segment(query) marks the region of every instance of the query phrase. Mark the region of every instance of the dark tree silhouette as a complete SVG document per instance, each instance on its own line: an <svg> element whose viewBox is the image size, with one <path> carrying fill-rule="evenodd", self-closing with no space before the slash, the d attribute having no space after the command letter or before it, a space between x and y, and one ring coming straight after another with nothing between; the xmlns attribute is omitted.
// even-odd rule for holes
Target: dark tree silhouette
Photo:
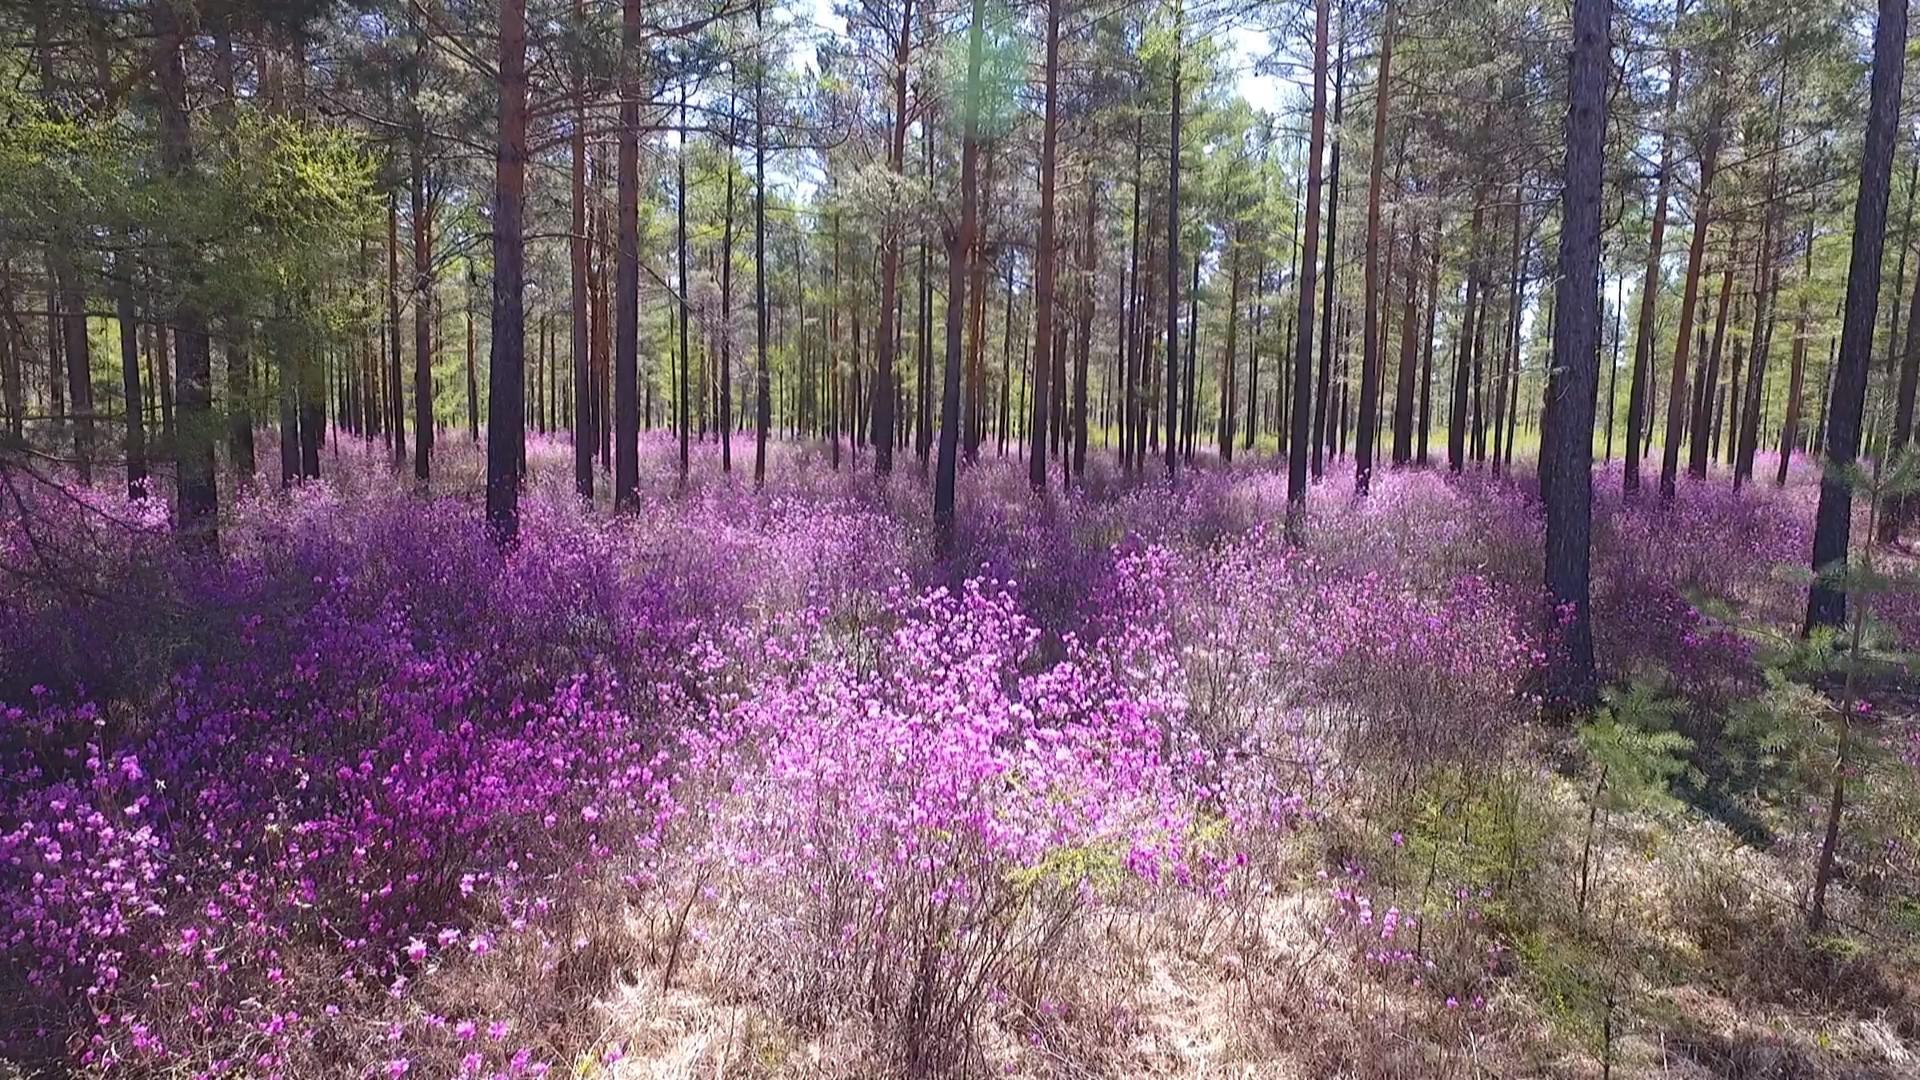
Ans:
<svg viewBox="0 0 1920 1080"><path fill-rule="evenodd" d="M524 250L523 217L527 147L526 21L524 0L501 0L499 7L499 48L497 74L499 118L492 234L494 271L489 370L486 501L486 516L491 534L502 547L517 543L519 523L518 501L525 436L524 327Z"/></svg>
<svg viewBox="0 0 1920 1080"><path fill-rule="evenodd" d="M1380 275L1381 234L1380 223L1381 197L1385 176L1385 151L1391 89L1390 76L1396 6L1389 0L1382 17L1381 48L1375 83L1375 110L1368 193L1368 208L1364 279L1363 363L1355 460L1355 492L1367 495L1373 467L1376 421L1379 405L1383 346L1380 309L1385 300Z"/></svg>
<svg viewBox="0 0 1920 1080"><path fill-rule="evenodd" d="M1822 476L1812 549L1812 568L1817 576L1844 565L1850 541L1852 494L1849 472L1859 451L1869 362L1878 307L1891 168L1899 111L1907 30L1907 0L1879 0L1865 136L1854 215L1851 252L1841 334L1824 430L1828 462ZM1831 580L1817 577L1810 587L1803 631L1839 626L1846 617L1846 593Z"/></svg>
<svg viewBox="0 0 1920 1080"><path fill-rule="evenodd" d="M1307 488L1309 440L1311 436L1312 352L1314 329L1313 289L1320 216L1320 198L1323 181L1321 163L1326 137L1326 92L1328 29L1327 0L1314 0L1313 79L1313 99L1307 163L1305 228L1296 288L1297 313L1295 327L1289 444L1287 497L1290 519L1295 519L1304 506Z"/></svg>
<svg viewBox="0 0 1920 1080"><path fill-rule="evenodd" d="M1592 431L1598 364L1600 217L1608 55L1609 0L1574 0L1558 286L1555 304L1553 363L1542 430L1541 472L1545 504L1545 582L1555 621L1546 674L1546 699L1551 708L1564 711L1586 708L1597 694L1590 605L1590 569Z"/></svg>

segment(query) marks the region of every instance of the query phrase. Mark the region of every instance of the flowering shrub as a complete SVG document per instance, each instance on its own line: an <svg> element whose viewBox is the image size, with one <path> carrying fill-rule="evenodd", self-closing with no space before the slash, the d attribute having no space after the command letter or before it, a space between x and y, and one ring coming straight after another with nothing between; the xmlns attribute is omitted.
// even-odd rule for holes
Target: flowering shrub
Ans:
<svg viewBox="0 0 1920 1080"><path fill-rule="evenodd" d="M236 498L216 562L179 554L159 502L41 485L12 491L21 513L0 534L0 1054L84 1075L515 1076L610 1069L633 1045L580 1024L620 975L656 961L667 986L682 952L728 979L727 994L804 1029L857 1020L901 1069L974 1069L994 1016L1051 1049L1075 1024L1067 981L1105 920L1182 906L1251 927L1253 903L1288 885L1284 839L1347 808L1398 814L1426 780L1468 774L1512 749L1552 627L1538 588L1539 517L1530 478L1388 472L1358 501L1343 476L1318 486L1296 543L1281 535L1284 477L1257 465L1196 472L1176 490L1095 470L1086 498L1034 497L1015 463L985 462L963 474L956 557L933 562L924 486L904 471L884 481L779 447L764 492L720 478L708 449L683 487L668 441L648 437L638 509L608 516L574 498L565 441L534 440L520 547L503 558L468 497L424 497L388 475L381 450L341 439L324 482ZM1595 607L1601 662L1616 672L1657 660L1704 709L1751 689L1747 646L1693 603L1700 596L1776 618L1794 605L1773 566L1803 557L1808 485L1731 494L1689 483L1675 506L1620 503L1605 473L1596 479ZM1456 873L1417 901L1351 875L1334 882L1325 934L1366 978L1425 995L1440 1016L1475 1011L1505 968L1484 879ZM471 492L479 459L457 443L436 458L444 492ZM670 911L667 957L646 955L624 919ZM1459 803L1440 799L1423 829L1465 840Z"/></svg>
<svg viewBox="0 0 1920 1080"><path fill-rule="evenodd" d="M1349 762L1369 757L1438 763L1499 741L1522 715L1524 681L1541 658L1509 596L1482 577L1465 576L1439 586L1388 572L1347 573L1269 532L1257 529L1196 559L1154 546L1123 555L1101 625L1119 628L1160 619L1159 650L1180 655L1193 696L1194 722L1217 752L1272 734L1275 724L1301 719Z"/></svg>
<svg viewBox="0 0 1920 1080"><path fill-rule="evenodd" d="M806 1016L864 1005L899 1032L898 1047L913 1070L951 1062L984 994L1045 963L1077 909L1139 887L1223 888L1237 861L1206 804L1209 758L1179 729L1179 700L1114 663L1114 647L1067 640L1058 662L1035 664L1036 633L1009 587L976 578L956 593L895 594L895 621L851 643L823 640L805 618L772 650L780 658L748 695L723 707L709 729L690 737L689 770L713 783L705 809L713 830L694 854L711 897L724 904L751 971L788 1014Z"/></svg>
<svg viewBox="0 0 1920 1080"><path fill-rule="evenodd" d="M170 564L177 595L200 598L191 627L171 626L178 670L142 701L68 703L86 688L38 689L8 710L0 748L0 945L10 959L0 980L0 1024L9 1052L53 1054L107 1071L122 1065L295 1075L342 1036L340 1018L402 989L432 948L486 952L495 933L523 933L556 908L554 894L618 854L640 866L676 812L653 718L676 700L674 617L641 582L604 590L594 562L537 541L504 566L454 507L377 500L344 506L315 489L237 529L227 564ZM516 895L545 894L538 911L510 915L499 905ZM11 673L42 661L31 637Z"/></svg>
<svg viewBox="0 0 1920 1080"><path fill-rule="evenodd" d="M1428 899L1425 914L1376 897L1365 870L1349 866L1336 875L1324 875L1331 907L1321 930L1326 939L1347 951L1365 977L1402 982L1425 995L1431 1007L1479 1011L1487 1008L1487 995L1503 966L1504 946L1489 932L1483 907L1492 894L1491 889L1456 886Z"/></svg>

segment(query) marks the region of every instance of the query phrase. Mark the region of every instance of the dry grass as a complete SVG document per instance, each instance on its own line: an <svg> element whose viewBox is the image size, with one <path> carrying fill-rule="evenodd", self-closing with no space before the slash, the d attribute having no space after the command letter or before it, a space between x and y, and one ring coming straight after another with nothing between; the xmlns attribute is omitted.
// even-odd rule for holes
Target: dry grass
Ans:
<svg viewBox="0 0 1920 1080"><path fill-rule="evenodd" d="M1602 1077L1639 1077L1855 1080L1920 1076L1920 1015L1910 947L1848 950L1799 931L1792 864L1741 845L1720 827L1644 817L1617 819L1603 832L1593 916L1582 922L1571 913L1568 827L1581 819L1577 788L1556 776L1532 773L1528 810L1547 824L1546 852L1533 879L1514 883L1527 897L1502 908L1487 936L1538 935L1594 958L1612 992L1611 1019L1582 1017L1567 988L1514 952L1501 964L1484 1009L1448 1008L1430 986L1368 968L1327 934L1333 904L1318 871L1360 853L1358 837L1381 827L1378 805L1332 807L1316 828L1269 840L1248 888L1226 899L1161 893L1089 909L1073 926L1058 959L976 1015L965 1060L939 1074L1066 1080L1100 1077L1416 1080ZM728 906L703 899L687 908L684 930L672 904L628 909L598 966L605 980L590 1010L600 1043L621 1045L626 1057L600 1074L625 1078L842 1078L900 1075L884 1024L841 1010L799 1024L753 987L729 949ZM689 896L685 881L661 894Z"/></svg>

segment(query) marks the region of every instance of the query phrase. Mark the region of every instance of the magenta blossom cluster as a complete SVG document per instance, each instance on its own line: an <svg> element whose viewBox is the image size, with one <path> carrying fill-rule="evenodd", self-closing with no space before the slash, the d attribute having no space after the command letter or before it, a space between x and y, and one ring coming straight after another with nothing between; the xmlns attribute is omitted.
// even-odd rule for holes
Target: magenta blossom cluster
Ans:
<svg viewBox="0 0 1920 1080"><path fill-rule="evenodd" d="M343 439L328 447L324 482L238 492L227 505L218 561L179 551L162 502L9 477L14 514L0 537L0 1054L80 1074L532 1077L627 1053L563 1028L610 980L605 911L672 912L678 949L737 975L740 987L798 1023L867 1013L919 1068L940 1057L933 1031L964 1032L983 1001L1060 1019L1047 973L1084 942L1089 915L1179 900L1236 903L1283 838L1359 777L1404 785L1413 769L1500 754L1533 713L1532 686L1557 624L1540 591L1538 495L1529 475L1388 472L1359 500L1344 475L1316 485L1306 514L1285 530L1285 478L1261 464L1193 470L1176 488L1095 466L1081 495L1035 497L1018 462L989 460L963 473L956 554L935 560L925 486L911 470L830 469L820 447L777 446L764 490L722 474L710 443L683 485L672 442L648 437L639 506L617 516L577 500L565 440L535 439L519 547L502 554L481 525L476 450L442 446L430 494L390 474L382 448ZM1702 703L1753 685L1749 647L1702 608L1709 599L1767 615L1793 606L1777 568L1803 560L1812 488L1686 483L1676 503L1619 500L1616 473L1596 475L1595 613L1601 663L1613 674L1656 662ZM1475 897L1383 899L1345 882L1334 929L1364 971L1419 978L1470 1009L1498 958ZM1881 600L1895 627L1920 626L1899 593Z"/></svg>
<svg viewBox="0 0 1920 1080"><path fill-rule="evenodd" d="M643 880L660 837L677 814L658 717L682 702L683 623L643 575L621 577L573 533L535 534L515 558L502 562L460 506L377 500L342 503L313 494L255 518L222 564L170 563L173 595L195 599L189 618L161 626L176 662L172 675L138 699L88 700L85 684L36 688L6 709L0 775L0 1039L28 1058L55 1054L103 1071L122 1065L296 1076L376 1000L399 994L433 954L485 955L507 936L544 933L564 892L616 859ZM27 636L7 672L64 670ZM34 626L62 613L28 608L11 616ZM111 627L115 612L80 612Z"/></svg>
<svg viewBox="0 0 1920 1080"><path fill-rule="evenodd" d="M957 591L896 589L883 620L839 632L810 612L761 646L750 687L717 703L711 723L689 737L688 772L708 780L699 811L711 828L688 855L702 867L710 899L723 905L769 988L805 1002L856 1002L887 986L886 1011L942 985L966 1004L1031 958L1020 945L1046 913L1155 888L1223 890L1242 858L1218 822L1224 806L1213 758L1186 732L1176 681L1128 665L1129 649L1118 638L1042 642L1009 583L972 578Z"/></svg>

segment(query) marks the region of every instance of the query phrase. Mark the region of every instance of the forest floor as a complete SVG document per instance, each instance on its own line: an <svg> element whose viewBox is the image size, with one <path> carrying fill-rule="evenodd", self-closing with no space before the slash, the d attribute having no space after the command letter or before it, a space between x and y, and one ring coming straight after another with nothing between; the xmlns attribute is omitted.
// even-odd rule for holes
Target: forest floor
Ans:
<svg viewBox="0 0 1920 1080"><path fill-rule="evenodd" d="M1174 489L1097 465L1079 496L1031 496L1021 463L992 455L963 475L955 556L935 560L921 468L907 450L891 479L817 448L776 447L765 492L752 490L750 441L726 480L708 443L681 486L670 443L647 439L640 508L619 518L574 499L566 444L535 440L519 545L503 559L480 527L478 450L446 439L428 493L388 474L381 448L342 438L323 459L324 480L232 501L217 563L177 554L163 508L19 468L2 473L15 515L0 539L0 1057L28 1076L493 1077L1920 1077L1920 732L1908 656L1920 643L1920 589L1895 582L1869 599L1860 655L1795 639L1815 480L1800 462L1784 488L1689 481L1672 506L1621 501L1617 469L1597 475L1594 590L1599 651L1614 686L1600 715L1566 727L1541 721L1532 692L1546 651L1532 470L1388 473L1357 501L1343 460L1314 489L1301 543L1282 536L1283 473L1205 460ZM1828 922L1811 932L1806 910L1837 759L1848 782Z"/></svg>

